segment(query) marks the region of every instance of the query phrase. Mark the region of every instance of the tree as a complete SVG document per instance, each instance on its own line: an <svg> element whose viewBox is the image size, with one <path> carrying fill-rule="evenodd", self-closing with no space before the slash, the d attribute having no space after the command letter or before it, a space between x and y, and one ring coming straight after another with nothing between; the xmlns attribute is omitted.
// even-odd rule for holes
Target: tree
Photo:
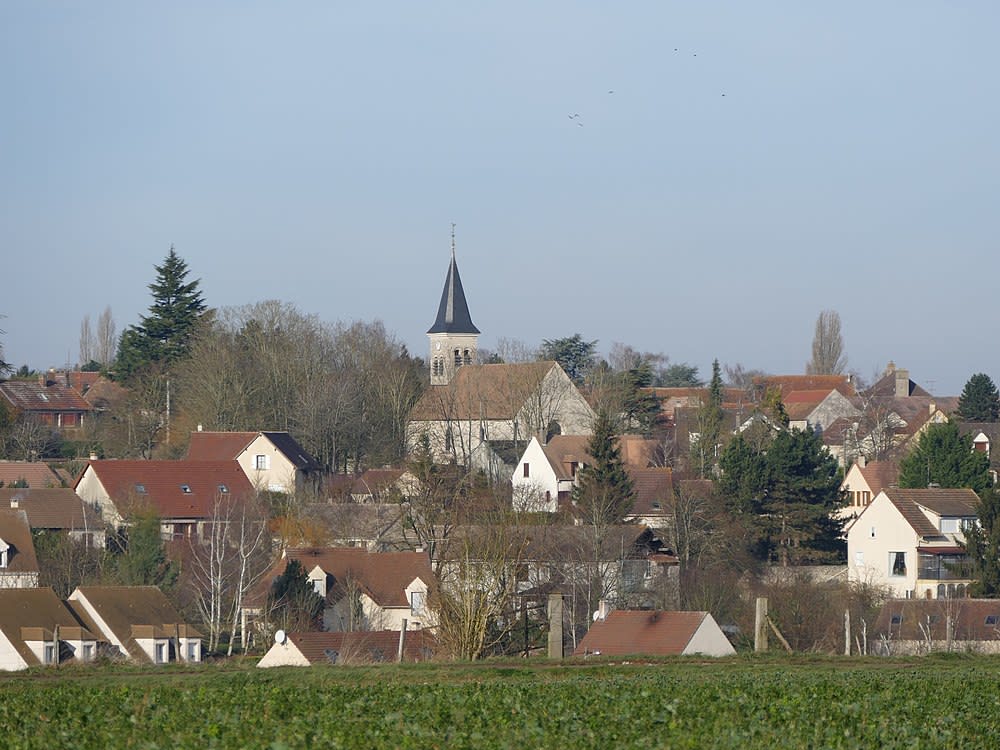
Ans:
<svg viewBox="0 0 1000 750"><path fill-rule="evenodd" d="M571 380L578 385L582 384L587 373L596 363L596 349L597 341L584 341L578 332L572 336L558 339L544 340L539 353L540 360L553 360L559 363Z"/></svg>
<svg viewBox="0 0 1000 750"><path fill-rule="evenodd" d="M769 441L754 444L743 434L736 436L725 450L720 462L722 473L720 488L727 506L734 517L745 525L753 552L759 559L768 560L776 558L784 565L809 561L826 561L842 553L840 522L831 517L832 512L843 504L837 461L824 447L819 436L811 431L792 430L780 432Z"/></svg>
<svg viewBox="0 0 1000 750"><path fill-rule="evenodd" d="M95 359L96 344L94 335L91 327L89 315L85 315L81 323L79 343L79 357L78 361L80 365L85 365Z"/></svg>
<svg viewBox="0 0 1000 750"><path fill-rule="evenodd" d="M269 593L267 609L270 621L279 628L288 631L311 631L320 629L325 601L318 595L308 579L308 573L298 560L292 559L287 564L283 573L276 578Z"/></svg>
<svg viewBox="0 0 1000 750"><path fill-rule="evenodd" d="M148 286L154 299L147 316L143 316L140 324L131 326L123 332L119 345L117 368L122 375L129 375L155 362L169 366L187 355L198 324L207 310L199 286L200 280L185 282L189 272L186 262L178 256L172 246L162 265L154 266L158 277Z"/></svg>
<svg viewBox="0 0 1000 750"><path fill-rule="evenodd" d="M983 373L973 374L966 384L959 398L958 407L956 414L961 420L969 422L997 422L1000 417L1000 395L996 386L989 376Z"/></svg>
<svg viewBox="0 0 1000 750"><path fill-rule="evenodd" d="M121 584L133 586L150 585L166 588L171 587L177 578L177 567L167 558L162 539L160 517L152 508L139 506L130 514L129 525L121 531L115 544L119 551L116 569L117 577Z"/></svg>
<svg viewBox="0 0 1000 750"><path fill-rule="evenodd" d="M657 385L664 387L700 387L704 384L698 376L698 367L685 363L677 363L668 366L659 373Z"/></svg>
<svg viewBox="0 0 1000 750"><path fill-rule="evenodd" d="M974 450L972 446L972 434L962 435L956 422L931 424L920 436L915 446L903 459L900 464L899 486L905 488L923 488L933 485L950 488L970 488L978 493L990 487L989 458L985 453Z"/></svg>
<svg viewBox="0 0 1000 750"><path fill-rule="evenodd" d="M819 315L816 321L814 338L812 344L812 358L806 368L806 373L814 375L842 374L847 366L847 360L843 353L843 341L841 333L841 322L839 314L832 310L824 310Z"/></svg>
<svg viewBox="0 0 1000 750"><path fill-rule="evenodd" d="M698 414L698 437L692 446L693 462L701 479L713 475L723 432L724 421L723 402L723 388L719 362L717 358L713 363L713 372L707 400L701 407Z"/></svg>
<svg viewBox="0 0 1000 750"><path fill-rule="evenodd" d="M994 489L989 489L980 493L980 500L977 510L978 524L965 529L965 548L973 567L973 577L977 580L969 586L971 596L993 598L1000 597L1000 494Z"/></svg>
<svg viewBox="0 0 1000 750"><path fill-rule="evenodd" d="M619 523L632 508L633 498L633 485L622 460L612 417L603 412L598 414L588 446L588 452L592 461L580 469L578 482L573 491L573 500L583 511L588 520L596 526Z"/></svg>
<svg viewBox="0 0 1000 750"><path fill-rule="evenodd" d="M115 358L117 349L116 328L110 306L107 306L98 318L95 341L95 354L94 359L102 365L106 367L111 365Z"/></svg>
<svg viewBox="0 0 1000 750"><path fill-rule="evenodd" d="M5 361L4 356L3 347L0 343L0 377L13 372L13 367ZM0 329L0 334L5 334L6 332L2 329ZM6 316L0 315L0 319Z"/></svg>

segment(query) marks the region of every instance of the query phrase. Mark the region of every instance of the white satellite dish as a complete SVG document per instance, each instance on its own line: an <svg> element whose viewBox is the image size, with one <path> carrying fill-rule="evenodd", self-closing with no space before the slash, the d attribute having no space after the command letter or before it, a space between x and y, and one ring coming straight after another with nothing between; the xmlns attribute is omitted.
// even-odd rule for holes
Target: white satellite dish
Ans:
<svg viewBox="0 0 1000 750"><path fill-rule="evenodd" d="M286 642L287 638L285 631L280 629L275 632L274 637L275 643L281 645Z"/></svg>

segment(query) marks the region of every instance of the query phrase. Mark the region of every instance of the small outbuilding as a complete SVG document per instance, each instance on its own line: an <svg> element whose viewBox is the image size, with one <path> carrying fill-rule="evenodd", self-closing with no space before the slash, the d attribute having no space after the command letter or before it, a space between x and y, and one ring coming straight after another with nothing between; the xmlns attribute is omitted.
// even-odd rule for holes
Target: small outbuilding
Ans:
<svg viewBox="0 0 1000 750"><path fill-rule="evenodd" d="M575 656L601 655L614 656L642 655L651 656L684 655L727 656L737 653L710 613L701 611L616 610L594 622L574 652Z"/></svg>

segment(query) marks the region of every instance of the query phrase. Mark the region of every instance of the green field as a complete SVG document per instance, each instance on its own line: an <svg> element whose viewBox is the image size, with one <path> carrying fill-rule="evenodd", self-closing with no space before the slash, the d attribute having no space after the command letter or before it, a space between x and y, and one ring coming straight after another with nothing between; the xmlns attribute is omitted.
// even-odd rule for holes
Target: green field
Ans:
<svg viewBox="0 0 1000 750"><path fill-rule="evenodd" d="M108 668L46 670L0 677L0 745L4 748L371 748L728 748L1000 748L1000 659L964 656L920 659L793 659L741 657L722 661L676 661L536 666L518 662L500 664L388 666L266 670L210 665L197 670Z"/></svg>

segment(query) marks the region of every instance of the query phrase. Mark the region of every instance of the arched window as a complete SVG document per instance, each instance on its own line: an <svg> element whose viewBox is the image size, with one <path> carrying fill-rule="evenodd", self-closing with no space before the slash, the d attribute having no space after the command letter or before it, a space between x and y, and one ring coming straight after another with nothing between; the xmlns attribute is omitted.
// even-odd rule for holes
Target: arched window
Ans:
<svg viewBox="0 0 1000 750"><path fill-rule="evenodd" d="M471 364L471 358L469 349L465 349L463 353L463 364L467 365Z"/></svg>
<svg viewBox="0 0 1000 750"><path fill-rule="evenodd" d="M937 585L937 598L941 599L946 597L946 587L944 583Z"/></svg>
<svg viewBox="0 0 1000 750"><path fill-rule="evenodd" d="M461 366L462 364L461 351L458 349L454 349L454 363L456 368Z"/></svg>

